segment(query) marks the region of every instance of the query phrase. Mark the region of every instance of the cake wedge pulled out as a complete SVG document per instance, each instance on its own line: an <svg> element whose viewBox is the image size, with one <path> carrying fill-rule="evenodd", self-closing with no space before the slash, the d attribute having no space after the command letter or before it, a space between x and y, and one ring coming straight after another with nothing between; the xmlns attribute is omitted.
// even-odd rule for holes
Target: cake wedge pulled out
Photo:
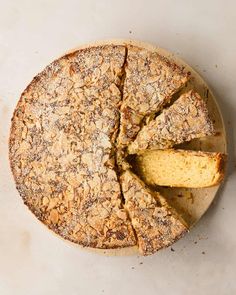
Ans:
<svg viewBox="0 0 236 295"><path fill-rule="evenodd" d="M137 170L142 179L149 185L167 186L174 187L197 188L208 187L216 185L223 179L226 157L223 153L182 150L166 149L168 150L149 150L138 156L137 155L135 161Z"/></svg>
<svg viewBox="0 0 236 295"><path fill-rule="evenodd" d="M213 124L209 116L207 106L205 102L197 92L191 90L188 92L183 94L168 108L163 110L163 112L141 129L136 138L130 145L128 148L129 154L135 154L147 149L167 149L181 143L189 141L196 138L200 138L206 136L215 135Z"/></svg>

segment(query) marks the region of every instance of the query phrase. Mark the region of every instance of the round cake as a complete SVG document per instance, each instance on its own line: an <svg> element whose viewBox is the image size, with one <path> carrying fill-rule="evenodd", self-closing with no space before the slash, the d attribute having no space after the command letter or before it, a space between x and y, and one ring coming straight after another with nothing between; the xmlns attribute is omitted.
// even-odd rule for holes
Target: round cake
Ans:
<svg viewBox="0 0 236 295"><path fill-rule="evenodd" d="M9 145L10 162L17 188L24 202L37 218L62 237L85 247L101 249L120 249L137 245L141 254L148 255L170 245L188 231L190 225L180 212L174 208L162 194L152 189L138 173L136 165L129 159L133 154L145 160L145 151L158 149L158 159L169 165L166 153L169 149L175 149L174 158L191 160L191 152L185 157L183 152L176 149L176 145L209 136L214 137L216 132L212 119L209 115L206 101L194 90L184 90L191 76L189 71L155 51L132 44L106 43L76 50L54 61L35 77L23 93L18 103L13 116ZM225 155L218 153L204 153L205 164L211 158L219 160L212 168L211 174L220 176L212 183L210 174L204 183L204 187L218 184L223 179ZM165 186L172 186L172 179L165 178ZM194 153L195 161L199 160Z"/></svg>

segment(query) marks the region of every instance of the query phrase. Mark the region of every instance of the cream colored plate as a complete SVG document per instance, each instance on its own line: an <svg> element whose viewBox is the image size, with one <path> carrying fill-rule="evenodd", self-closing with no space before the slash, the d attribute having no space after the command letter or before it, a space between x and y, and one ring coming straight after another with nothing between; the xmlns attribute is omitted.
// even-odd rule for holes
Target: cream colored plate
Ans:
<svg viewBox="0 0 236 295"><path fill-rule="evenodd" d="M208 86L196 71L180 59L173 54L163 49L147 43L131 40L110 40L95 42L81 46L70 51L72 52L78 49L86 48L94 45L117 44L123 45L126 44L131 44L154 51L175 61L176 64L184 66L186 70L191 72L191 78L186 87L180 92L185 92L190 89L194 89L206 100L210 115L214 123L216 132L216 136L195 140L194 140L189 143L182 146L182 148L206 151L214 151L226 153L227 149L226 142L226 137L224 124L220 110L215 98ZM167 199L172 206L176 208L176 210L181 212L183 216L189 224L190 228L199 220L209 207L215 197L220 185L209 188L195 189L173 188L162 188L161 192ZM131 247L120 249L108 250L88 248L84 248L100 254L111 255L133 255L138 253L137 247Z"/></svg>

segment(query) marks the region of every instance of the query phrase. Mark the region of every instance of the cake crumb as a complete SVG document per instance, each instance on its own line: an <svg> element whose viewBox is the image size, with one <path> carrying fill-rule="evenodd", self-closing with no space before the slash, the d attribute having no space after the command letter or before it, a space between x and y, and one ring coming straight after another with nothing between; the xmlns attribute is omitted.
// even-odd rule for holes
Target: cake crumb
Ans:
<svg viewBox="0 0 236 295"><path fill-rule="evenodd" d="M171 251L174 252L176 251L171 247Z"/></svg>
<svg viewBox="0 0 236 295"><path fill-rule="evenodd" d="M198 235L199 240L207 240L209 238L207 237L206 237Z"/></svg>
<svg viewBox="0 0 236 295"><path fill-rule="evenodd" d="M202 254L205 255L205 253L206 252L202 251Z"/></svg>
<svg viewBox="0 0 236 295"><path fill-rule="evenodd" d="M194 202L194 196L192 192L191 191L188 199L191 201L191 204L195 203Z"/></svg>

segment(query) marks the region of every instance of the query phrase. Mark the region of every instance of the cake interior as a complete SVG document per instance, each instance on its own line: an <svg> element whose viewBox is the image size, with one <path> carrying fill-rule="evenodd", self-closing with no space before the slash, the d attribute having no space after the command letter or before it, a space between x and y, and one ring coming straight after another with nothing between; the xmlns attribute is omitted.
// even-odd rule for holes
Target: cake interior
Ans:
<svg viewBox="0 0 236 295"><path fill-rule="evenodd" d="M153 150L147 151L138 156L134 156L132 164L137 174L148 184L161 186L197 188L208 187L214 185L220 181L223 174L224 160L219 153L198 152L186 150L176 150L170 149L168 150Z"/></svg>

